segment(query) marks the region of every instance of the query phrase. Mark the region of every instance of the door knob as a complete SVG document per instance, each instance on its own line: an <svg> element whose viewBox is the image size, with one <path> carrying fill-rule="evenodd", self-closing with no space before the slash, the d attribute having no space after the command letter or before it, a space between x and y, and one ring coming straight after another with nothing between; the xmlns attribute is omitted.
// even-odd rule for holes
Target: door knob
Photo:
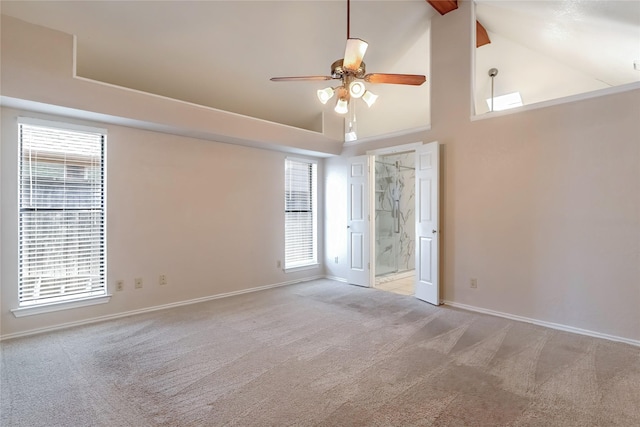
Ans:
<svg viewBox="0 0 640 427"><path fill-rule="evenodd" d="M433 231L432 229L432 233L435 234L438 232L434 229Z"/></svg>
<svg viewBox="0 0 640 427"><path fill-rule="evenodd" d="M347 227L349 230L350 226L350 225L348 225Z"/></svg>

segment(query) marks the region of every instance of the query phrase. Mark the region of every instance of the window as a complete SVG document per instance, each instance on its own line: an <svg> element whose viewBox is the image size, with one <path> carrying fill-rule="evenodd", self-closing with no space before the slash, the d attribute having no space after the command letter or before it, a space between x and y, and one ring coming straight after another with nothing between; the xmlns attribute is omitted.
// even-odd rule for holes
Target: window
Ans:
<svg viewBox="0 0 640 427"><path fill-rule="evenodd" d="M18 285L20 308L82 299L106 295L105 266L105 209L104 160L106 133L102 130L29 119L19 119L19 278Z"/></svg>
<svg viewBox="0 0 640 427"><path fill-rule="evenodd" d="M293 159L287 158L285 162L285 269L307 266L317 264L317 207L316 203L317 197L317 180L316 163L308 160Z"/></svg>

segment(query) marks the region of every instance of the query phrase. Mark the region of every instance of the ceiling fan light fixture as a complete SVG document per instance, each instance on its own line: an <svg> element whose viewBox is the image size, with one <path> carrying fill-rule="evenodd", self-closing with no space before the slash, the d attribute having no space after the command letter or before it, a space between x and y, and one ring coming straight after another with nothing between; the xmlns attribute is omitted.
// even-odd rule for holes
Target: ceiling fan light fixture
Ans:
<svg viewBox="0 0 640 427"><path fill-rule="evenodd" d="M362 82L358 81L352 81L349 86L349 90L351 97L355 98L359 98L363 96L363 95L366 91L365 85Z"/></svg>
<svg viewBox="0 0 640 427"><path fill-rule="evenodd" d="M366 74L366 66L363 60L368 46L367 42L358 38L350 38L350 0L347 0L347 37L344 57L333 62L330 76L271 77L271 81L315 81L340 80L341 84L338 86L317 90L317 97L323 105L333 98L337 99L333 110L338 114L345 115L345 140L356 140L355 117L356 102L349 104L350 100L360 98L370 107L376 102L378 95L368 91L364 82L418 86L426 82L426 76L422 75L406 74L374 73Z"/></svg>
<svg viewBox="0 0 640 427"><path fill-rule="evenodd" d="M348 103L346 99L342 98L338 99L338 100L334 109L335 112L339 114L346 114L348 111Z"/></svg>
<svg viewBox="0 0 640 427"><path fill-rule="evenodd" d="M318 90L317 93L318 98L322 104L326 104L333 96L335 92L333 88L329 87L326 87L328 88Z"/></svg>
<svg viewBox="0 0 640 427"><path fill-rule="evenodd" d="M378 97L378 96L367 90L362 96L363 102L364 100L367 104L369 108L370 107L374 104Z"/></svg>

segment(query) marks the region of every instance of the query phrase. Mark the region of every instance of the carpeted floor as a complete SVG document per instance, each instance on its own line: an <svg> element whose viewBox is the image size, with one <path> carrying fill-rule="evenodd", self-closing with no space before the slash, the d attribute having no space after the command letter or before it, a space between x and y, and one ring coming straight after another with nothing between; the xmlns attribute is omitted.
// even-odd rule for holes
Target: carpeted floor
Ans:
<svg viewBox="0 0 640 427"><path fill-rule="evenodd" d="M444 307L434 307L410 297L321 280L40 335L1 343L1 425L7 426L348 426L640 426L640 348Z"/></svg>

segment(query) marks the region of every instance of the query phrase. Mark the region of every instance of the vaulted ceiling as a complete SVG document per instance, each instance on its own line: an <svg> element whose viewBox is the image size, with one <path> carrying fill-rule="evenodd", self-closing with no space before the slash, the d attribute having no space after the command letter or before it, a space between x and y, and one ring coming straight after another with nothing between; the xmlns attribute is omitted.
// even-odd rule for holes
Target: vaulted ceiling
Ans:
<svg viewBox="0 0 640 427"><path fill-rule="evenodd" d="M272 76L329 75L331 63L343 56L347 29L346 1L22 1L1 1L2 13L33 23L77 35L78 75L287 125L322 132L323 121L339 121L330 104L324 106L316 99L316 90L327 86L327 82L270 82ZM561 65L612 85L640 80L640 72L633 70L633 60L640 60L640 2L577 0L547 1L511 1L477 0L477 18L487 31L492 43L477 49L492 53L482 64L495 64L501 54L513 55L513 51L504 52L504 46L516 45ZM429 126L429 58L431 18L438 14L425 0L386 1L352 0L350 34L370 43L365 58L368 72L426 74L428 82L422 86L370 85L370 89L379 95L378 102L369 110L364 103L357 104L359 136L366 138ZM476 83L486 91L486 79ZM480 80L487 71L478 70ZM504 67L517 69L506 61Z"/></svg>
<svg viewBox="0 0 640 427"><path fill-rule="evenodd" d="M343 57L346 41L347 1L81 1L8 2L2 1L2 12L29 22L77 35L78 57L78 75L283 124L322 132L322 112L331 120L340 120L329 105L324 106L318 102L316 91L327 86L327 82L270 82L272 76L329 75L332 62ZM428 74L430 16L436 12L423 0L406 1L354 1L351 5L351 36L366 40L369 44L365 59L368 72ZM429 85L417 87L375 85L378 102L369 110L365 103L359 103L357 113L362 135L377 135L426 126L429 121Z"/></svg>
<svg viewBox="0 0 640 427"><path fill-rule="evenodd" d="M483 113L488 109L484 99L490 96L488 69L497 68L499 72L495 79L496 95L519 91L526 105L565 96L618 86L640 81L640 1L590 0L534 1L476 0L476 17L488 29L492 43L476 50L476 112Z"/></svg>

